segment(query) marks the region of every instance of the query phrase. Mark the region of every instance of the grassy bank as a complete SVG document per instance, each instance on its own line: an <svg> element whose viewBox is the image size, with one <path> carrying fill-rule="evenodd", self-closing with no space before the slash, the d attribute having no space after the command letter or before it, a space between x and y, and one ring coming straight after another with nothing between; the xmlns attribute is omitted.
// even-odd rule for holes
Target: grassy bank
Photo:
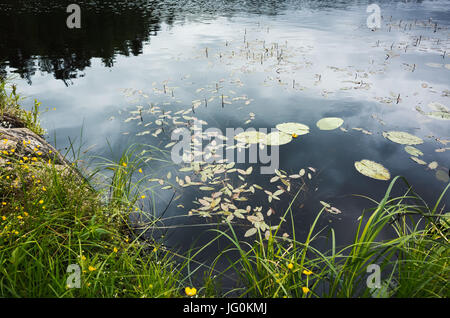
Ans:
<svg viewBox="0 0 450 318"><path fill-rule="evenodd" d="M449 297L450 291L447 280L450 275L449 264L449 219L442 216L446 211L443 204L449 185L430 207L410 189L403 196L391 197L392 190L401 180L397 177L391 182L384 197L378 202L368 199L368 203L377 207L365 212L360 219L353 244L342 247L336 246L334 229L317 229L319 212L305 241L298 241L292 228L291 238L284 237L275 229L267 241L260 232L254 241L245 241L239 238L231 223L215 230L218 237L227 238L230 243L229 247L219 252L215 261L202 267L205 272L204 281L192 285L190 271L196 254L200 253L207 245L181 256L161 245L161 241L142 240L134 234L129 222L129 214L138 210L139 186L133 177L140 172L142 162L133 151L126 151L117 162L105 162L103 169L108 171L108 177L99 182L90 176L85 179L79 177L76 160L71 166L62 167L51 161L45 161L36 156L34 161L18 157L12 148L1 154L0 177L0 297L221 297L225 296L260 297ZM6 88L7 84L3 81L0 86L0 108L3 114L16 118L26 127L39 134L44 132L39 124L39 104L36 100L32 112L22 110L14 87ZM366 283L369 264L378 264L381 275L380 288L370 289ZM219 288L221 279L231 273L236 273L239 278L234 289L225 292ZM81 279L80 288L72 288L68 266L72 264L80 266ZM226 270L216 270L216 264L236 252L241 256L231 262ZM318 251L313 242L326 235L330 242L328 251ZM379 240L379 233L389 227L395 230L396 236L388 240ZM294 219L293 199L283 217ZM102 173L100 168L94 176Z"/></svg>

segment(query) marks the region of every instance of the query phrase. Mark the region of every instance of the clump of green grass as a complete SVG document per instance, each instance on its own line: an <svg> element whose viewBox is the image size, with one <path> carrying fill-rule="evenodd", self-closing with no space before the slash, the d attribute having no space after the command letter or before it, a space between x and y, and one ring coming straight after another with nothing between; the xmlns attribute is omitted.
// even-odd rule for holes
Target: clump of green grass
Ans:
<svg viewBox="0 0 450 318"><path fill-rule="evenodd" d="M233 269L238 276L240 286L230 292L243 297L426 297L449 297L450 291L447 280L450 274L449 263L450 259L449 238L449 215L438 209L450 185L445 188L433 207L427 206L418 195L412 192L411 188L402 196L390 198L392 188L400 177L396 177L391 183L383 199L371 210L360 218L353 243L342 247L336 246L334 229L328 229L331 246L330 251L322 252L314 247L314 243L327 229L316 230L317 222L323 210L317 216L304 241L296 240L294 227L292 238L288 238L277 235L280 225L267 240L259 232L256 241L248 242L240 240L231 223L228 231L216 230L219 235L227 237L231 243L231 247L221 252L218 258L226 256L228 252L238 252L240 257L231 263L223 273ZM374 287L367 284L369 264L379 265L381 276L380 285ZM396 236L386 240L379 240L379 234L390 226L395 230ZM284 216L292 216L292 201Z"/></svg>
<svg viewBox="0 0 450 318"><path fill-rule="evenodd" d="M10 79L5 79L0 77L0 118L6 123L9 121L13 121L21 124L19 125L29 129L39 135L43 135L46 131L41 127L39 119L41 103L35 99L32 109L28 111L22 108L19 101L23 100L17 92L17 86L14 84L10 84Z"/></svg>
<svg viewBox="0 0 450 318"><path fill-rule="evenodd" d="M8 158L11 164L0 167L0 194L1 198L0 223L0 297L180 297L179 271L170 253L155 246L151 249L137 238L122 230L130 206L116 200L104 201L102 191L96 191L69 166L60 166L39 161L27 164L13 158ZM67 280L69 276L67 269L72 263L81 267L81 288L69 288ZM118 163L114 169L121 169Z"/></svg>

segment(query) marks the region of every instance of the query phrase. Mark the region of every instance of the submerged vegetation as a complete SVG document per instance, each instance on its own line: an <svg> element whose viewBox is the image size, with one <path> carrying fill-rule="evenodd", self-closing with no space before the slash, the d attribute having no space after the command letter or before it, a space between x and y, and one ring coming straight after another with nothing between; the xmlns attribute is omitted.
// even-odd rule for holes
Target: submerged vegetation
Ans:
<svg viewBox="0 0 450 318"><path fill-rule="evenodd" d="M316 172L312 166L290 175L278 170L269 183L281 183L274 192L253 184L247 184L246 179L253 169L239 169L230 164L195 164L181 168L181 172L193 174L180 177L169 172L164 179L146 174L153 160L170 167L170 163L154 153L165 154L164 150L148 146L132 146L116 161L101 160L95 169L87 170L76 157L70 165L57 165L54 160L43 160L38 154L31 159L20 156L12 147L2 151L0 171L0 297L222 297L227 296L250 297L450 297L450 289L448 285L450 252L449 246L450 220L445 201L450 185L446 186L433 205L425 203L401 177L394 177L381 201L365 198L373 208L363 212L356 227L353 244L338 246L333 227L318 228L318 221L323 212L340 214L338 209L324 202L305 238L301 240L293 227L286 231L286 221L295 219L296 201ZM166 246L163 237L149 235L164 225L164 217L155 213L150 215L144 211L153 210L142 202L156 200L158 195L144 184L149 180L177 194L189 186L196 186L207 195L197 201L198 207L191 210L191 217L215 218L214 239L204 246L181 253ZM21 110L16 93L7 93L6 84L3 80L0 93L2 116L9 116L39 134L43 132L39 125L37 109L30 113ZM281 195L293 191L288 208L277 212L281 217L279 223L266 223L261 207L248 206L246 197L258 190L265 192L268 203L279 201ZM200 263L195 257L221 238L230 243L220 251L211 263ZM366 283L368 276L367 267L373 263L380 267L381 279L379 288L371 288ZM81 266L81 288L72 288L67 267L72 264ZM286 125L287 133L302 135L308 131L304 126ZM223 279L229 279L232 273L235 277L233 287L226 290L220 288ZM393 196L394 187L403 181L407 189L403 195ZM229 176L234 172L243 185L235 186ZM252 226L243 233L240 222L248 220ZM382 238L380 234L389 229L394 230L390 238ZM136 214L145 214L145 223L136 222ZM326 240L328 247L324 250L317 247L316 243ZM387 181L383 167L376 167L383 179ZM271 216L275 212L271 207L265 215ZM223 269L219 269L218 263L229 264ZM6 148L9 142L0 136ZM77 171L83 171L84 179Z"/></svg>

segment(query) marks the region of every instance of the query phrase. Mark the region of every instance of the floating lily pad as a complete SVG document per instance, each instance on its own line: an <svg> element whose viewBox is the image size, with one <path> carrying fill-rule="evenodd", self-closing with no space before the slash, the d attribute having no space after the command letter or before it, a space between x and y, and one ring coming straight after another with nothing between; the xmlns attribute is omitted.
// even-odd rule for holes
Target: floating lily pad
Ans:
<svg viewBox="0 0 450 318"><path fill-rule="evenodd" d="M429 163L428 167L432 170L436 169L438 167L438 163L436 161L432 161L434 162Z"/></svg>
<svg viewBox="0 0 450 318"><path fill-rule="evenodd" d="M426 63L425 65L429 66L430 67L439 68L443 66L443 64L437 63Z"/></svg>
<svg viewBox="0 0 450 318"><path fill-rule="evenodd" d="M383 136L388 139L396 143L408 145L413 145L422 144L423 140L420 138L410 134L406 132L396 131L391 131L389 132L383 132Z"/></svg>
<svg viewBox="0 0 450 318"><path fill-rule="evenodd" d="M266 133L262 133L257 131L248 131L237 134L234 138L240 142L250 144L254 144L260 142L264 142L267 137Z"/></svg>
<svg viewBox="0 0 450 318"><path fill-rule="evenodd" d="M299 123L291 122L287 122L289 123L283 123L276 125L276 128L280 131L290 135L294 134L297 135L304 135L309 133L309 127L306 125Z"/></svg>
<svg viewBox="0 0 450 318"><path fill-rule="evenodd" d="M317 126L320 130L333 130L338 128L342 125L344 121L342 118L334 117L328 117L320 119L316 124Z"/></svg>
<svg viewBox="0 0 450 318"><path fill-rule="evenodd" d="M448 182L450 178L448 171L447 171L443 169L438 169L435 174L436 178L441 181L446 182Z"/></svg>
<svg viewBox="0 0 450 318"><path fill-rule="evenodd" d="M433 102L428 104L428 107L436 109L434 110L436 111L427 112L429 113L421 112L421 113L429 117L435 118L437 119L450 120L450 111L442 104L437 102Z"/></svg>
<svg viewBox="0 0 450 318"><path fill-rule="evenodd" d="M274 146L286 144L292 141L292 136L289 134L282 132L274 132L267 134L265 139L261 141L261 143L265 143L266 145L270 145Z"/></svg>
<svg viewBox="0 0 450 318"><path fill-rule="evenodd" d="M380 164L370 160L364 159L365 160L357 161L354 164L354 165L357 171L364 175L374 179L381 180L389 180L390 178L390 174L388 170L383 166Z"/></svg>
<svg viewBox="0 0 450 318"><path fill-rule="evenodd" d="M416 148L412 146L405 146L405 148L404 148L406 152L413 156L417 156L416 157L424 155L423 154L423 152Z"/></svg>
<svg viewBox="0 0 450 318"><path fill-rule="evenodd" d="M421 165L426 165L426 162L422 160L417 158L418 157L411 156L410 158L417 163Z"/></svg>

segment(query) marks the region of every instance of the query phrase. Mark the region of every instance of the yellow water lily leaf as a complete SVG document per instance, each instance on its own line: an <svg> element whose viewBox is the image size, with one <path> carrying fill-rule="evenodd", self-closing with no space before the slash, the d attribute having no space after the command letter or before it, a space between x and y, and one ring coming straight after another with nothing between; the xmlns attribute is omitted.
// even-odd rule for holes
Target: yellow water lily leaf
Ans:
<svg viewBox="0 0 450 318"><path fill-rule="evenodd" d="M333 130L338 128L342 125L344 121L342 118L334 117L328 117L320 119L316 124L317 126L320 130Z"/></svg>
<svg viewBox="0 0 450 318"><path fill-rule="evenodd" d="M354 165L357 171L364 175L374 179L381 180L389 180L390 178L390 174L388 170L383 166L380 164L370 160L364 159L363 160L355 162Z"/></svg>
<svg viewBox="0 0 450 318"><path fill-rule="evenodd" d="M280 131L287 134L291 135L295 134L296 135L304 135L309 133L309 127L306 125L300 123L290 122L286 122L288 123L283 123L276 125L276 128Z"/></svg>
<svg viewBox="0 0 450 318"><path fill-rule="evenodd" d="M383 136L393 142L401 144L409 145L413 145L422 144L423 140L420 138L406 132L396 131L391 131L387 132L383 132Z"/></svg>

